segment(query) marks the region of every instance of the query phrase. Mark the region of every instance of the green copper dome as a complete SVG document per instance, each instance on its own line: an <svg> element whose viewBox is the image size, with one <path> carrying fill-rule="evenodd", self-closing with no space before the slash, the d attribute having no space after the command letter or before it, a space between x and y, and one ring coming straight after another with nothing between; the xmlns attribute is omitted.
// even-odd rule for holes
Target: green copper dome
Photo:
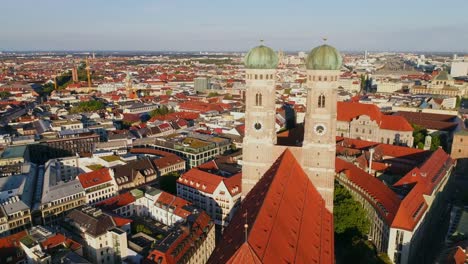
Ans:
<svg viewBox="0 0 468 264"><path fill-rule="evenodd" d="M309 70L340 70L342 63L342 58L339 52L333 47L325 44L317 47L311 50L306 59L306 68Z"/></svg>
<svg viewBox="0 0 468 264"><path fill-rule="evenodd" d="M247 69L276 69L279 60L277 55L275 51L268 47L263 45L260 45L250 50L244 59L244 64Z"/></svg>

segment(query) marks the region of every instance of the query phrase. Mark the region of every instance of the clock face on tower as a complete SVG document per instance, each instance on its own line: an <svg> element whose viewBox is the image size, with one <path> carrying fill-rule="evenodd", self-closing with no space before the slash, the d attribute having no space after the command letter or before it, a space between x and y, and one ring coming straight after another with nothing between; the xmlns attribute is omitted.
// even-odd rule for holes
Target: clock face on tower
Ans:
<svg viewBox="0 0 468 264"><path fill-rule="evenodd" d="M315 133L320 136L324 135L326 133L326 129L327 130L325 125L323 124L316 124L314 127L314 133Z"/></svg>
<svg viewBox="0 0 468 264"><path fill-rule="evenodd" d="M257 123L254 124L254 128L257 130L259 130L263 127L262 126L261 124L257 122Z"/></svg>

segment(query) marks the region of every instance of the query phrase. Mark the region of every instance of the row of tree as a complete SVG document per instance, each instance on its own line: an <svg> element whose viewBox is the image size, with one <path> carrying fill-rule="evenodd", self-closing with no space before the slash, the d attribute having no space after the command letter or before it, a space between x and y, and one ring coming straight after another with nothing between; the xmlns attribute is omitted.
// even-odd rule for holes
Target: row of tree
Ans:
<svg viewBox="0 0 468 264"><path fill-rule="evenodd" d="M90 112L94 112L105 108L105 104L103 102L95 100L89 100L91 101L81 102L77 105L71 108L70 113L75 113Z"/></svg>
<svg viewBox="0 0 468 264"><path fill-rule="evenodd" d="M335 253L336 263L360 263L383 264L391 263L386 254L382 253L378 253L373 245L367 238L370 228L370 222L365 211L360 203L354 200L351 194L346 188L335 182L334 199L334 207L333 211L334 219L335 243Z"/></svg>

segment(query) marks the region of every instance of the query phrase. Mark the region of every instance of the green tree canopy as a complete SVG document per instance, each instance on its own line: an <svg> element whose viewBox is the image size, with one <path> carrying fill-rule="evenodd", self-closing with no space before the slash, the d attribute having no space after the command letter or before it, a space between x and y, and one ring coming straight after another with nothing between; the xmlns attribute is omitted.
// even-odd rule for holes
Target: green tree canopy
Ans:
<svg viewBox="0 0 468 264"><path fill-rule="evenodd" d="M159 108L153 110L148 114L152 117L159 116L163 116L168 114L171 113L175 112L172 108L170 109L166 106L164 105Z"/></svg>
<svg viewBox="0 0 468 264"><path fill-rule="evenodd" d="M370 224L366 213L362 207L360 203L356 202L348 191L342 185L335 185L334 200L334 208L333 212L334 216L334 226L336 234L342 234L352 229L356 229L360 235L364 236L369 232Z"/></svg>
<svg viewBox="0 0 468 264"><path fill-rule="evenodd" d="M73 113L92 112L94 112L105 108L105 104L103 102L95 100L89 100L91 101L81 102L77 105L71 108L70 112Z"/></svg>
<svg viewBox="0 0 468 264"><path fill-rule="evenodd" d="M1 92L0 93L0 98L3 99L7 98L12 96L13 95L9 92L7 91L3 91Z"/></svg>

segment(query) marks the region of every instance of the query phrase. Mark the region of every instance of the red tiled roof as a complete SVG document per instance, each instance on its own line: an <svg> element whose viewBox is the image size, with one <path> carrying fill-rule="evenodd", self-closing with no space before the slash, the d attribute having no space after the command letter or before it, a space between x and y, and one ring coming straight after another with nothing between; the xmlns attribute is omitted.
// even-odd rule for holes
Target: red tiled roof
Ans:
<svg viewBox="0 0 468 264"><path fill-rule="evenodd" d="M91 172L85 173L79 175L78 178L83 188L88 188L112 181L112 177L111 176L108 168L102 168Z"/></svg>
<svg viewBox="0 0 468 264"><path fill-rule="evenodd" d="M396 194L391 189L378 179L351 163L345 161L339 158L336 158L335 165L335 170L337 173L344 172L348 180L359 186L361 190L355 190L361 193L364 191L374 199L370 199L364 196L374 207L379 214L386 219L388 225L391 224L396 214L401 201Z"/></svg>
<svg viewBox="0 0 468 264"><path fill-rule="evenodd" d="M109 210L111 211L116 209L130 204L134 202L135 202L135 198L130 192L126 192L116 196L106 199L96 204L97 207L101 207L104 209Z"/></svg>
<svg viewBox="0 0 468 264"><path fill-rule="evenodd" d="M288 148L265 174L247 195L234 216L232 221L223 234L222 243L217 246L207 263L276 263L280 260L289 263L334 263L333 228L333 215L325 208L326 204ZM247 240L245 236L244 224L248 224Z"/></svg>
<svg viewBox="0 0 468 264"><path fill-rule="evenodd" d="M172 207L173 209L173 213L179 216L179 217L186 218L191 214L191 212L184 209L183 207L187 205L190 205L191 203L183 199L166 192L162 192L159 196L155 204L160 203L167 206L168 207Z"/></svg>
<svg viewBox="0 0 468 264"><path fill-rule="evenodd" d="M133 220L125 218L124 218L117 216L112 216L112 218L114 222L117 227L121 227L131 223L133 222Z"/></svg>
<svg viewBox="0 0 468 264"><path fill-rule="evenodd" d="M21 252L20 240L24 237L28 235L27 231L23 230L15 234L0 238L0 255L2 259L6 259L9 257L13 258L12 259L12 263L16 263L24 259L25 259L25 254L23 254L19 255L18 252Z"/></svg>
<svg viewBox="0 0 468 264"><path fill-rule="evenodd" d="M453 115L448 115L428 113L416 112L410 112L400 111L396 113L395 112L395 116L402 116L410 122L428 129L439 130L449 130L454 129L457 125L457 123L452 121L457 117Z"/></svg>
<svg viewBox="0 0 468 264"><path fill-rule="evenodd" d="M151 251L147 258L142 261L143 264L150 264L154 263L163 264L175 264L180 263L182 258L189 250L193 249L195 243L202 241L207 238L204 234L204 230L214 228L210 217L203 211L198 214L195 220L192 225L188 228L184 228L182 232L179 233L175 241L167 240L163 239L160 243L172 243L169 245L165 244L162 248L167 248L164 252L161 248L161 250L155 249Z"/></svg>
<svg viewBox="0 0 468 264"><path fill-rule="evenodd" d="M59 233L51 237L49 237L45 240L41 242L42 247L48 249L56 247L56 246L65 245L73 250L76 250L82 247L78 242L73 241L73 240L66 237L62 234Z"/></svg>
<svg viewBox="0 0 468 264"><path fill-rule="evenodd" d="M202 192L212 194L221 183L223 182L226 187L231 195L235 195L241 193L241 174L239 173L234 175L230 177L224 177L201 170L202 169L212 169L218 165L213 161L211 161L201 165L197 168L193 168L185 173L178 179L178 183L189 187L194 188Z"/></svg>
<svg viewBox="0 0 468 264"><path fill-rule="evenodd" d="M372 104L365 104L354 102L337 102L337 120L349 122L354 119L362 115L366 115L370 117L370 119L376 122L382 130L383 129L401 131L413 131L413 129L407 120L404 118L387 115L382 114L380 110L376 105Z"/></svg>
<svg viewBox="0 0 468 264"><path fill-rule="evenodd" d="M443 178L449 168L453 165L453 161L447 153L445 153L443 149L439 148L431 156L420 168L416 167L408 173L396 183L392 186L397 187L412 188L403 200L394 220L391 227L412 231L424 213L428 206L423 195L431 195L435 188Z"/></svg>
<svg viewBox="0 0 468 264"><path fill-rule="evenodd" d="M193 168L188 171L180 176L178 180L178 183L201 191L205 193L211 193L211 195L223 180L223 177L203 171L196 168Z"/></svg>

